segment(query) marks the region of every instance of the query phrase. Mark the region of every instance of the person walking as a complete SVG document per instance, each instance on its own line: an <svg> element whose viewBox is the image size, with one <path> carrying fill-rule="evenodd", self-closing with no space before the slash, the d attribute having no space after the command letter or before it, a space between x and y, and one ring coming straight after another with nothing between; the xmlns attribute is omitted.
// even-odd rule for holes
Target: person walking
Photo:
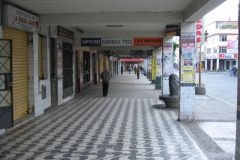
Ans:
<svg viewBox="0 0 240 160"><path fill-rule="evenodd" d="M136 76L137 69L135 65L134 68L135 74Z"/></svg>
<svg viewBox="0 0 240 160"><path fill-rule="evenodd" d="M137 68L137 79L139 79L140 69L139 65Z"/></svg>
<svg viewBox="0 0 240 160"><path fill-rule="evenodd" d="M101 73L100 77L102 80L102 88L103 96L106 97L108 93L109 83L110 75L108 71L108 68L104 68L106 69Z"/></svg>
<svg viewBox="0 0 240 160"><path fill-rule="evenodd" d="M123 74L123 66L121 66L121 74Z"/></svg>

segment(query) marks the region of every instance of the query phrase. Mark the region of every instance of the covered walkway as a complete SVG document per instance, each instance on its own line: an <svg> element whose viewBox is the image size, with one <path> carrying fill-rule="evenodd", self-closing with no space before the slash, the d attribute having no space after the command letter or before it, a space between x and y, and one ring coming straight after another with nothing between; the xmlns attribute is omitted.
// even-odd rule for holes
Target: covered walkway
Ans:
<svg viewBox="0 0 240 160"><path fill-rule="evenodd" d="M125 160L126 159L138 159L175 160L192 159L201 160L208 159L204 153L203 146L198 143L190 131L190 129L186 127L186 123L177 121L178 113L176 109L166 109L159 106L163 103L158 98L161 90L155 90L155 86L142 74L138 80L136 75L132 73L124 72L124 74L116 76L110 80L109 93L107 97L102 96L102 90L101 82L95 85L84 93L77 95L74 99L54 108L49 109L46 113L21 125L16 130L16 127L9 130L3 135L0 136L0 159L71 159L77 160L90 159L98 160L103 159ZM224 153L220 148L211 146L211 140L207 140L211 149L215 149L216 153L220 153L221 158Z"/></svg>

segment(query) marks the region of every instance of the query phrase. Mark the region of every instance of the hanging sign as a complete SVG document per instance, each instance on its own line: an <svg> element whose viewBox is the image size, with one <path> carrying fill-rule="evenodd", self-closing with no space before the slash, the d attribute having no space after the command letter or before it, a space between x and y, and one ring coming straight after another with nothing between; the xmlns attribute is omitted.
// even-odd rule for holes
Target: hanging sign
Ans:
<svg viewBox="0 0 240 160"><path fill-rule="evenodd" d="M3 26L7 26L23 30L31 32L38 32L40 28L39 23L39 17L36 16L30 13L29 13L17 8L10 5L4 5L3 8Z"/></svg>
<svg viewBox="0 0 240 160"><path fill-rule="evenodd" d="M198 19L195 23L196 35L195 33L196 41L196 45L199 45L204 43L204 20L205 19L202 18Z"/></svg>

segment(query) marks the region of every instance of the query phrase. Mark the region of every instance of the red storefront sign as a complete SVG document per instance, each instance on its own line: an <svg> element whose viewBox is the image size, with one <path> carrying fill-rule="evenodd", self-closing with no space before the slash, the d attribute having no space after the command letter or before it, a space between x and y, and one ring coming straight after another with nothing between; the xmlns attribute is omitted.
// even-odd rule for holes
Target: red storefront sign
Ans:
<svg viewBox="0 0 240 160"><path fill-rule="evenodd" d="M238 58L238 54L219 54L219 59L237 59Z"/></svg>
<svg viewBox="0 0 240 160"><path fill-rule="evenodd" d="M121 58L120 61L123 62L143 62L145 60L143 59L131 58L127 59L129 58Z"/></svg>

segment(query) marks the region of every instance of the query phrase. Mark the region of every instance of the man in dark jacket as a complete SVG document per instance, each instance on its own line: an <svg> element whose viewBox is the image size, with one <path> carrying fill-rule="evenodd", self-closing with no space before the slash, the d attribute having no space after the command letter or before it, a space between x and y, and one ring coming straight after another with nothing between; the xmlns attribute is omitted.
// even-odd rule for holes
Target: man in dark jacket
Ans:
<svg viewBox="0 0 240 160"><path fill-rule="evenodd" d="M108 68L104 68L106 69L101 73L100 78L102 79L102 83L103 89L102 87L103 91L102 89L103 93L103 97L104 95L106 97L108 93L109 82L110 76L108 70Z"/></svg>

